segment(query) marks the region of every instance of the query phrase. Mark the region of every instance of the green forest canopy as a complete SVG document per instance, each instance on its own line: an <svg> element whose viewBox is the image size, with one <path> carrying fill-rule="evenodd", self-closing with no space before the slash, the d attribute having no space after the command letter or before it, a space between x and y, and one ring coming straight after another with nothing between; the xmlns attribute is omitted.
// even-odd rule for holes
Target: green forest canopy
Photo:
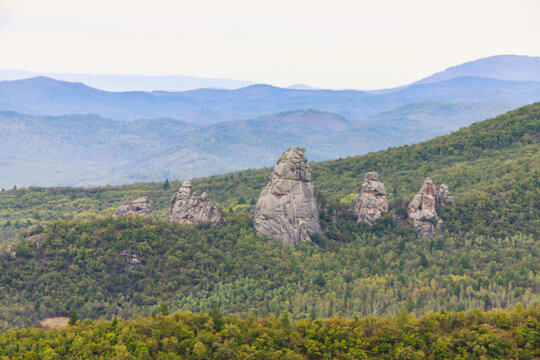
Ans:
<svg viewBox="0 0 540 360"><path fill-rule="evenodd" d="M168 316L166 307L162 307L162 311L150 317L130 320L95 321L87 320L77 322L72 326L59 330L29 329L0 333L0 359L232 359L381 359L414 360L431 359L435 360L454 359L536 359L540 357L540 307L524 309L518 304L514 310L481 312L477 310L458 313L429 313L419 318L403 313L389 317L368 317L360 319L333 318L320 320L304 319L292 322L288 313L284 312L277 317L258 318L250 317L243 319L237 316L225 316L215 307L207 314L176 313Z"/></svg>

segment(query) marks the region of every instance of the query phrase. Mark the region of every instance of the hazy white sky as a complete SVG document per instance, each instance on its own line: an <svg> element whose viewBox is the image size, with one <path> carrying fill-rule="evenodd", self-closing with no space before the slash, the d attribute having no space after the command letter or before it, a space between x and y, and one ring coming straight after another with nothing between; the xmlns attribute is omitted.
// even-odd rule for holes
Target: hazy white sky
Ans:
<svg viewBox="0 0 540 360"><path fill-rule="evenodd" d="M144 0L117 1L113 0L0 0L0 68L29 70L39 72L72 72L162 75L177 74L208 77L226 77L284 86L296 83L303 83L318 87L371 89L402 85L454 65L477 58L500 54L516 54L540 56L540 0L266 0Z"/></svg>

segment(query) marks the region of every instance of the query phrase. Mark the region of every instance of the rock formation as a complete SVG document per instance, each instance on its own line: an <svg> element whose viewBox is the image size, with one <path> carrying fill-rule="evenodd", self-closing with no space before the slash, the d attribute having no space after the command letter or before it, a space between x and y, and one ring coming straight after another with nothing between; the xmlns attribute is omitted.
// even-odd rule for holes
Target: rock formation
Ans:
<svg viewBox="0 0 540 360"><path fill-rule="evenodd" d="M255 230L261 235L266 235L270 239L280 239L283 244L294 245L301 241L309 241L311 233L320 232L318 205L311 179L311 170L304 155L303 148L290 148L279 158L273 172L270 177L269 182L262 191L256 205L253 223Z"/></svg>
<svg viewBox="0 0 540 360"><path fill-rule="evenodd" d="M365 174L363 182L358 190L359 194L353 206L353 211L358 217L357 222L364 222L371 226L379 218L388 211L389 207L386 197L386 192L384 184L379 179L379 175L375 172L369 172Z"/></svg>
<svg viewBox="0 0 540 360"><path fill-rule="evenodd" d="M427 177L422 187L410 203L407 209L408 215L412 222L419 232L429 237L433 236L442 222L437 215L437 209L441 206L454 201L453 197L449 193L448 185L442 183L438 191L435 185L429 177Z"/></svg>
<svg viewBox="0 0 540 360"><path fill-rule="evenodd" d="M449 189L448 185L444 184L441 184L437 193L436 200L436 204L437 208L438 208L452 202L454 202L454 200L453 196L449 195Z"/></svg>
<svg viewBox="0 0 540 360"><path fill-rule="evenodd" d="M121 205L117 209L113 215L113 217L124 216L134 216L139 215L145 217L153 217L151 205L149 200L146 196L142 196L138 195L131 198L126 201Z"/></svg>
<svg viewBox="0 0 540 360"><path fill-rule="evenodd" d="M429 237L434 235L437 227L438 219L436 209L436 201L437 191L436 187L430 178L426 178L422 187L409 204L407 210L408 215L412 222L419 232Z"/></svg>
<svg viewBox="0 0 540 360"><path fill-rule="evenodd" d="M207 198L207 194L203 192L200 196L195 193L192 194L191 181L184 181L178 191L172 196L168 213L168 220L171 222L177 222L183 224L187 224L202 223L210 221L215 224L222 223L224 220L222 215L217 206Z"/></svg>

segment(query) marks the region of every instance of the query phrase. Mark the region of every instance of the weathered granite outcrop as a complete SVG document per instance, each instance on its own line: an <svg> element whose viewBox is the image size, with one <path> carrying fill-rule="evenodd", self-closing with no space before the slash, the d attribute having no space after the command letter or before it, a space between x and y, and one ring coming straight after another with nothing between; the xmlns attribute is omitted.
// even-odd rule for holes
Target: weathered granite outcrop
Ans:
<svg viewBox="0 0 540 360"><path fill-rule="evenodd" d="M256 205L255 212L252 222L257 233L268 236L269 239L280 239L283 244L294 245L302 241L310 241L310 234L320 232L318 205L312 182L311 171L306 159L302 148L290 148L279 158L270 177L269 182L262 191Z"/></svg>
<svg viewBox="0 0 540 360"><path fill-rule="evenodd" d="M145 217L154 217L152 212L152 208L149 199L145 196L138 195L129 199L119 206L113 215L113 217L126 216L135 216L137 215Z"/></svg>
<svg viewBox="0 0 540 360"><path fill-rule="evenodd" d="M421 233L429 237L432 237L443 221L438 217L437 210L438 208L454 201L454 198L449 193L448 185L442 183L438 191L432 180L428 177L425 181L422 187L409 204L407 210L409 218L417 229Z"/></svg>
<svg viewBox="0 0 540 360"><path fill-rule="evenodd" d="M441 184L437 193L436 200L436 204L437 208L438 208L447 204L450 203L454 202L454 200L453 196L449 195L449 189L448 185L444 184Z"/></svg>
<svg viewBox="0 0 540 360"><path fill-rule="evenodd" d="M168 213L168 221L173 222L177 222L181 224L187 224L202 223L210 221L215 224L223 223L224 219L223 216L219 210L218 206L208 199L206 194L204 191L200 196L196 193L192 193L191 181L184 181L178 191L172 196Z"/></svg>
<svg viewBox="0 0 540 360"><path fill-rule="evenodd" d="M384 184L380 181L378 173L374 172L369 172L365 174L363 182L359 188L359 194L353 206L353 211L358 217L356 222L364 222L371 226L378 219L385 213L388 212L389 208L388 202L386 196L386 192Z"/></svg>
<svg viewBox="0 0 540 360"><path fill-rule="evenodd" d="M438 223L438 218L436 210L436 202L437 190L435 185L429 177L425 181L419 192L415 196L409 204L407 209L408 217L419 232L429 237L434 236Z"/></svg>

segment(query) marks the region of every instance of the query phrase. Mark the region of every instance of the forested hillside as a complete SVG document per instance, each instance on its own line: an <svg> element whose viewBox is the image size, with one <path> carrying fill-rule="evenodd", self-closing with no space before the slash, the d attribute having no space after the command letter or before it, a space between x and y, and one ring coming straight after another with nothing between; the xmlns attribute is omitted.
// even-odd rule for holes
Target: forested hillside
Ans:
<svg viewBox="0 0 540 360"><path fill-rule="evenodd" d="M506 101L475 103L420 103L408 104L366 119L348 119L336 114L312 110L302 110L266 115L253 119L206 125L172 119L150 119L127 122L107 119L94 115L38 116L0 111L0 152L2 160L0 171L0 188L22 187L32 185L53 186L66 185L94 186L102 184L126 184L142 181L163 181L167 178L186 179L272 165L277 154L290 147L301 146L310 149L310 159L320 161L367 153L405 144L410 144L447 134L462 127L516 108L516 104Z"/></svg>
<svg viewBox="0 0 540 360"><path fill-rule="evenodd" d="M173 310L207 310L217 305L225 312L264 316L289 311L292 319L340 316L352 317L405 311L422 314L428 311L503 308L511 307L520 301L527 309L539 301L540 211L540 102L495 118L478 123L452 134L415 145L399 147L362 156L311 164L315 188L323 204L321 222L324 232L313 237L314 245L302 244L294 248L284 247L256 235L250 225L250 211L269 175L270 169L252 170L193 180L193 190L205 191L227 212L226 225L213 227L206 225L184 227L164 222L169 199L179 184L145 183L116 187L90 188L38 188L11 190L0 193L0 226L5 250L0 255L0 328L27 326L41 319L77 311L81 317L119 316L125 318L154 311L164 302ZM420 236L406 221L406 204L420 187L426 175L437 183L446 182L456 200L454 204L441 209L440 215L444 222L442 232L431 239ZM380 219L372 228L357 223L348 210L364 173L377 170L385 184L393 212ZM107 218L123 200L136 193L146 195L152 200L157 220ZM12 243L10 238L27 225L39 223L42 219L48 222L47 228L36 227L29 238Z"/></svg>
<svg viewBox="0 0 540 360"><path fill-rule="evenodd" d="M520 304L512 311L470 311L463 313L428 313L419 319L404 312L388 318L374 317L349 319L335 318L316 320L308 319L292 322L288 313L284 312L277 317L260 318L250 317L243 319L237 316L224 316L216 307L207 314L176 313L169 316L166 306L161 307L161 311L150 317L131 320L94 321L88 320L76 322L73 326L60 330L27 329L0 334L0 357L12 359L227 359L392 359L400 360L491 359L537 359L540 355L540 305L524 310Z"/></svg>

